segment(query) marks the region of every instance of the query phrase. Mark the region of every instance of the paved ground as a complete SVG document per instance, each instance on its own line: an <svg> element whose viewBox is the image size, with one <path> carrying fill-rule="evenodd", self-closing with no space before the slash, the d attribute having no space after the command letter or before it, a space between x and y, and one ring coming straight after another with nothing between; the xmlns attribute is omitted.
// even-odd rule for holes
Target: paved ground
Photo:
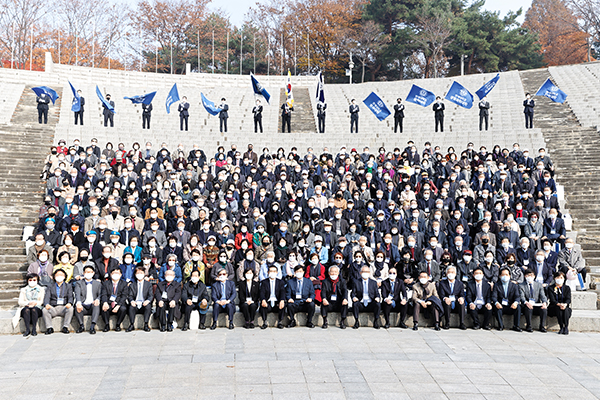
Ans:
<svg viewBox="0 0 600 400"><path fill-rule="evenodd" d="M80 334L55 334L49 337L0 336L0 398L55 399L183 398L236 399L432 399L550 399L564 397L575 399L600 398L600 334L572 333L567 337L555 334L470 331L464 332L456 330L437 332L424 328L416 332L397 329L375 331L371 328L341 330L335 327L328 330L300 328L281 330L274 329L249 331L237 328L233 331L226 330L161 333L155 330L151 332Z"/></svg>

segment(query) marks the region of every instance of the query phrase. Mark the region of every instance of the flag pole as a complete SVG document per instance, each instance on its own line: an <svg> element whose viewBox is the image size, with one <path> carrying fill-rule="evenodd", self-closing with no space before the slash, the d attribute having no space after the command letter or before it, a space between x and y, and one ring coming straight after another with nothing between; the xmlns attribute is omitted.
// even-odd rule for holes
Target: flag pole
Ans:
<svg viewBox="0 0 600 400"><path fill-rule="evenodd" d="M212 35L212 68L212 72L214 75L215 66L215 62L214 57L215 59L214 42L214 30L213 28Z"/></svg>
<svg viewBox="0 0 600 400"><path fill-rule="evenodd" d="M93 25L93 29L92 46L92 67L95 68L95 44L96 28L96 24L94 19Z"/></svg>
<svg viewBox="0 0 600 400"><path fill-rule="evenodd" d="M198 35L197 53L198 58L197 62L198 66L197 67L197 71L200 72L200 32L198 29L197 37Z"/></svg>
<svg viewBox="0 0 600 400"><path fill-rule="evenodd" d="M31 29L30 46L30 66L29 70L32 71L33 53L33 26Z"/></svg>
<svg viewBox="0 0 600 400"><path fill-rule="evenodd" d="M170 73L173 74L173 35L173 30L171 27L170 44Z"/></svg>
<svg viewBox="0 0 600 400"><path fill-rule="evenodd" d="M242 75L243 65L243 32L244 31L240 30L241 33L239 34L241 35L240 42L240 75Z"/></svg>
<svg viewBox="0 0 600 400"><path fill-rule="evenodd" d="M256 37L254 32L253 39L253 73L256 73L256 69L255 71L256 65Z"/></svg>
<svg viewBox="0 0 600 400"><path fill-rule="evenodd" d="M61 33L59 30L58 35L58 63L61 64Z"/></svg>
<svg viewBox="0 0 600 400"><path fill-rule="evenodd" d="M157 73L158 63L158 46L159 44L157 40L155 48L155 73Z"/></svg>
<svg viewBox="0 0 600 400"><path fill-rule="evenodd" d="M284 75L283 64L284 49L283 36L283 32L281 35L281 74Z"/></svg>
<svg viewBox="0 0 600 400"><path fill-rule="evenodd" d="M78 35L77 28L75 25L75 49L76 55L75 66L79 65L78 64Z"/></svg>
<svg viewBox="0 0 600 400"><path fill-rule="evenodd" d="M228 74L228 69L229 63L228 65L229 55L229 31L227 31L226 48L226 74Z"/></svg>
<svg viewBox="0 0 600 400"><path fill-rule="evenodd" d="M306 72L310 73L310 45L309 38L310 36L308 32L307 37L307 46L308 64L308 71Z"/></svg>
<svg viewBox="0 0 600 400"><path fill-rule="evenodd" d="M11 69L13 69L14 59L14 51L15 33L15 25L13 20L12 27L12 34L11 53Z"/></svg>

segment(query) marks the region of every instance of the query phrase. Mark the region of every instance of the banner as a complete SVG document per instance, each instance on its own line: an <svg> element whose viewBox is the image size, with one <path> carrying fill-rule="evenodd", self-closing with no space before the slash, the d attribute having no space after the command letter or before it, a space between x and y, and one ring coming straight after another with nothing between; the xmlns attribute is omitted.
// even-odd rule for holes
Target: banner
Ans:
<svg viewBox="0 0 600 400"><path fill-rule="evenodd" d="M287 82L285 87L286 93L286 101L288 105L288 107L292 108L294 103L293 92L292 94L291 77L291 73L288 69L288 73Z"/></svg>
<svg viewBox="0 0 600 400"><path fill-rule="evenodd" d="M201 97L202 103L204 107L208 113L214 116L218 115L221 110L220 108L215 106L214 102L211 101L206 98L203 93L201 93Z"/></svg>
<svg viewBox="0 0 600 400"><path fill-rule="evenodd" d="M180 100L177 87L176 84L174 84L168 95L168 96L166 100L166 108L168 115L170 112L170 106L174 103Z"/></svg>
<svg viewBox="0 0 600 400"><path fill-rule="evenodd" d="M499 72L496 76L489 81L485 83L484 84L481 88L476 91L476 93L480 100L487 96L495 86L497 83L499 79Z"/></svg>
<svg viewBox="0 0 600 400"><path fill-rule="evenodd" d="M56 99L59 97L55 90L52 89L46 86L41 86L37 87L33 87L31 90L35 92L37 96L42 96L40 95L44 94L48 95L51 99L53 104L55 104Z"/></svg>
<svg viewBox="0 0 600 400"><path fill-rule="evenodd" d="M253 90L256 95L260 95L264 97L268 104L270 99L270 95L267 91L258 81L254 76L252 73L250 73Z"/></svg>
<svg viewBox="0 0 600 400"><path fill-rule="evenodd" d="M74 97L73 99L72 106L71 108L72 112L79 112L81 108L81 99L76 90L73 86L69 80L69 84L71 88Z"/></svg>
<svg viewBox="0 0 600 400"><path fill-rule="evenodd" d="M96 84L96 93L101 102L112 112L115 113L114 107L108 102L102 94L98 86Z"/></svg>
<svg viewBox="0 0 600 400"><path fill-rule="evenodd" d="M124 99L130 100L134 104L143 104L141 103L148 105L152 102L157 92L155 91L150 93L142 95L139 95L131 97L124 97Z"/></svg>
<svg viewBox="0 0 600 400"><path fill-rule="evenodd" d="M319 72L317 81L318 79L317 87L316 98L319 102L324 103L325 103L324 94L324 84L323 79L322 72Z"/></svg>
<svg viewBox="0 0 600 400"><path fill-rule="evenodd" d="M431 92L417 86L413 84L411 89L406 99L406 101L419 105L426 107L435 101L435 95Z"/></svg>
<svg viewBox="0 0 600 400"><path fill-rule="evenodd" d="M391 113L385 104L378 95L373 91L363 102L375 115L381 122L391 114Z"/></svg>
<svg viewBox="0 0 600 400"><path fill-rule="evenodd" d="M545 82L536 93L536 96L544 96L555 102L563 104L567 97L566 93L561 90L548 78Z"/></svg>
<svg viewBox="0 0 600 400"><path fill-rule="evenodd" d="M457 82L455 80L444 98L460 106L468 109L472 108L473 104L473 95L465 88L460 84Z"/></svg>

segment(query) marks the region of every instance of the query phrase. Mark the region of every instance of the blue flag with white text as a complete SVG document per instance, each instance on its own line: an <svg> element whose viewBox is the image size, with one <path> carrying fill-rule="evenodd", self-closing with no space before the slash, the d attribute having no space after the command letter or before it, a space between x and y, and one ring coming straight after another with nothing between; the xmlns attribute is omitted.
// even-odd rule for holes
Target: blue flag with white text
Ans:
<svg viewBox="0 0 600 400"><path fill-rule="evenodd" d="M496 85L500 77L499 72L495 77L485 83L484 84L481 88L476 91L476 93L480 100L487 96L495 86Z"/></svg>
<svg viewBox="0 0 600 400"><path fill-rule="evenodd" d="M140 104L142 103L147 105L151 103L157 92L155 91L153 92L142 95L140 95L129 97L124 97L124 99L130 100L134 104Z"/></svg>
<svg viewBox="0 0 600 400"><path fill-rule="evenodd" d="M373 91L363 102L375 115L381 122L391 114L391 113L385 104L378 95Z"/></svg>
<svg viewBox="0 0 600 400"><path fill-rule="evenodd" d="M203 93L201 93L201 97L202 103L207 112L213 116L218 115L221 110L220 108L215 106L214 102L211 101L206 98Z"/></svg>
<svg viewBox="0 0 600 400"><path fill-rule="evenodd" d="M430 104L434 102L436 97L435 94L413 84L411 89L407 97L406 96L406 101L425 107L429 106Z"/></svg>
<svg viewBox="0 0 600 400"><path fill-rule="evenodd" d="M108 109L112 112L115 113L114 107L108 102L102 94L98 86L96 86L96 93L101 102L105 105L107 109Z"/></svg>
<svg viewBox="0 0 600 400"><path fill-rule="evenodd" d="M465 88L460 84L458 82L454 81L452 85L448 91L445 98L450 101L460 106L468 109L472 108L473 102L473 95Z"/></svg>
<svg viewBox="0 0 600 400"><path fill-rule="evenodd" d="M37 96L42 96L40 95L44 94L48 95L51 99L53 104L55 104L56 99L59 97L55 90L52 89L46 86L41 86L37 87L33 87L31 90L35 92Z"/></svg>
<svg viewBox="0 0 600 400"><path fill-rule="evenodd" d="M250 77L251 75L251 80L254 93L258 95L262 95L267 102L268 104L270 99L270 95L267 91L258 81L251 72Z"/></svg>
<svg viewBox="0 0 600 400"><path fill-rule="evenodd" d="M545 82L540 88L536 94L536 96L544 96L555 102L563 104L567 97L567 94L560 89L548 78Z"/></svg>
<svg viewBox="0 0 600 400"><path fill-rule="evenodd" d="M81 108L81 99L75 88L73 86L69 80L69 84L71 88L73 95L73 100L71 110L74 112L79 112Z"/></svg>
<svg viewBox="0 0 600 400"><path fill-rule="evenodd" d="M176 84L174 84L169 93L166 100L166 108L168 115L170 112L170 106L174 103L180 100L179 94L178 91Z"/></svg>

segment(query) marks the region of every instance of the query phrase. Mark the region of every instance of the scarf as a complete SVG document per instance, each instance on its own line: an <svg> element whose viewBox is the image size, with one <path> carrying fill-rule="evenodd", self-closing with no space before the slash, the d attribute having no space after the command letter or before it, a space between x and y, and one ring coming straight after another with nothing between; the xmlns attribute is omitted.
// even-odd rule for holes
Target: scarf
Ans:
<svg viewBox="0 0 600 400"><path fill-rule="evenodd" d="M377 278L381 277L381 270L383 269L384 265L384 261L380 262L379 262L375 260L375 268L374 277Z"/></svg>
<svg viewBox="0 0 600 400"><path fill-rule="evenodd" d="M330 279L332 283L333 294L337 293L337 284L338 284L340 280L339 275L338 278L335 280L331 280L331 277Z"/></svg>

